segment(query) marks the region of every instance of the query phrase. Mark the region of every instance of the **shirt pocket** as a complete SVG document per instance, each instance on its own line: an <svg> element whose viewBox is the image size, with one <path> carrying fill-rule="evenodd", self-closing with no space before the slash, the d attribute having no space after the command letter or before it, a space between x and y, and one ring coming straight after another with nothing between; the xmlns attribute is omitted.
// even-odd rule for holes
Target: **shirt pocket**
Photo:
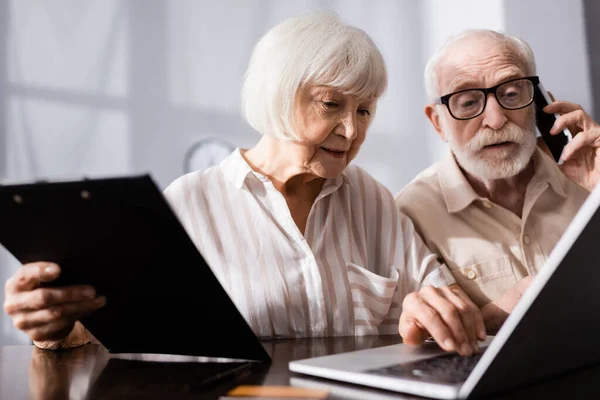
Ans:
<svg viewBox="0 0 600 400"><path fill-rule="evenodd" d="M351 293L354 318L355 335L364 335L379 334L378 328L386 319L389 313L391 307L398 281L399 273L395 268L391 268L391 277L383 277L353 263L347 261L346 266L347 274ZM398 321L393 322L397 325Z"/></svg>
<svg viewBox="0 0 600 400"><path fill-rule="evenodd" d="M481 262L465 267L453 269L451 271L457 282L476 305L482 307L492 301L496 300L507 290L515 285L517 281L513 266L508 256L505 256L500 258Z"/></svg>

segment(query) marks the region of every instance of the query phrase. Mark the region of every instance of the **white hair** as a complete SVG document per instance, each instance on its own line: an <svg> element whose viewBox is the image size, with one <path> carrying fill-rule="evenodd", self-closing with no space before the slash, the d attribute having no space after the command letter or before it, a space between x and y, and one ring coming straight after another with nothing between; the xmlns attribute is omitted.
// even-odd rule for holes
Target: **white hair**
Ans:
<svg viewBox="0 0 600 400"><path fill-rule="evenodd" d="M523 62L526 74L531 76L536 74L536 68L534 55L532 50L528 43L521 39L504 33L491 30L481 29L469 29L449 37L445 42L428 61L425 70L425 85L429 101L432 101L441 96L437 74L440 62L450 48L465 39L487 37L506 45L510 48L520 57Z"/></svg>
<svg viewBox="0 0 600 400"><path fill-rule="evenodd" d="M293 139L297 137L294 128L294 105L298 92L306 87L323 85L336 88L347 94L355 95L361 99L378 98L384 93L387 85L387 74L383 57L370 37L360 29L343 23L336 13L320 10L310 12L298 17L289 19L274 27L261 38L254 48L244 79L241 96L243 114L250 125L261 134L266 134L285 139Z"/></svg>

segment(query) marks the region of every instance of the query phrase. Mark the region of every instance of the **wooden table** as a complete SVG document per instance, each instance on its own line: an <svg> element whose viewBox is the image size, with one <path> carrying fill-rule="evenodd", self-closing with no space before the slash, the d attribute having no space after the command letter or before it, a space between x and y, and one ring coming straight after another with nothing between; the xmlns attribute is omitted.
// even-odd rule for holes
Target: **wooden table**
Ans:
<svg viewBox="0 0 600 400"><path fill-rule="evenodd" d="M141 368L127 365L139 366L139 362L132 364L119 364L119 368L110 368L115 363L109 364L110 356L101 345L88 345L68 351L44 351L31 346L0 346L0 399L171 399L215 399L241 384L264 385L289 385L331 389L329 399L403 399L415 397L309 377L289 372L288 362L292 360L400 343L398 336L332 338L280 340L264 341L263 345L274 361L269 365L255 368L247 373L210 388L197 388L194 384L194 364L151 363ZM599 398L595 383L600 381L600 366L506 393L496 398L519 399L536 399Z"/></svg>

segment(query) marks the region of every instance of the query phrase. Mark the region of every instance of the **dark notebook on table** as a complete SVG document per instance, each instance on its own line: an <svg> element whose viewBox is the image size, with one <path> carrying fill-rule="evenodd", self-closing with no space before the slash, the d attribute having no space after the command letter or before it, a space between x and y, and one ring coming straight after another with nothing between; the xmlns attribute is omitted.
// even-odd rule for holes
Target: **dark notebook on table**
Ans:
<svg viewBox="0 0 600 400"><path fill-rule="evenodd" d="M0 186L0 243L22 263L45 260L59 263L62 268L62 276L52 285L88 284L95 287L98 294L106 296L107 304L80 322L112 353L148 353L214 357L268 362L270 358L209 267L150 176L136 177Z"/></svg>

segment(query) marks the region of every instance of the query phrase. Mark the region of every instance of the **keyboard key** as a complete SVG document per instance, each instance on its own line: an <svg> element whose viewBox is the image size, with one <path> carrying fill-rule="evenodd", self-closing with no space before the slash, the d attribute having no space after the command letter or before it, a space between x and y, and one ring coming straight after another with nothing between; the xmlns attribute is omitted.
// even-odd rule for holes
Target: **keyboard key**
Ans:
<svg viewBox="0 0 600 400"><path fill-rule="evenodd" d="M414 379L436 383L455 384L460 383L465 381L483 354L479 353L474 355L465 357L455 354L450 354L413 362L394 365L367 371L369 373L380 375Z"/></svg>

